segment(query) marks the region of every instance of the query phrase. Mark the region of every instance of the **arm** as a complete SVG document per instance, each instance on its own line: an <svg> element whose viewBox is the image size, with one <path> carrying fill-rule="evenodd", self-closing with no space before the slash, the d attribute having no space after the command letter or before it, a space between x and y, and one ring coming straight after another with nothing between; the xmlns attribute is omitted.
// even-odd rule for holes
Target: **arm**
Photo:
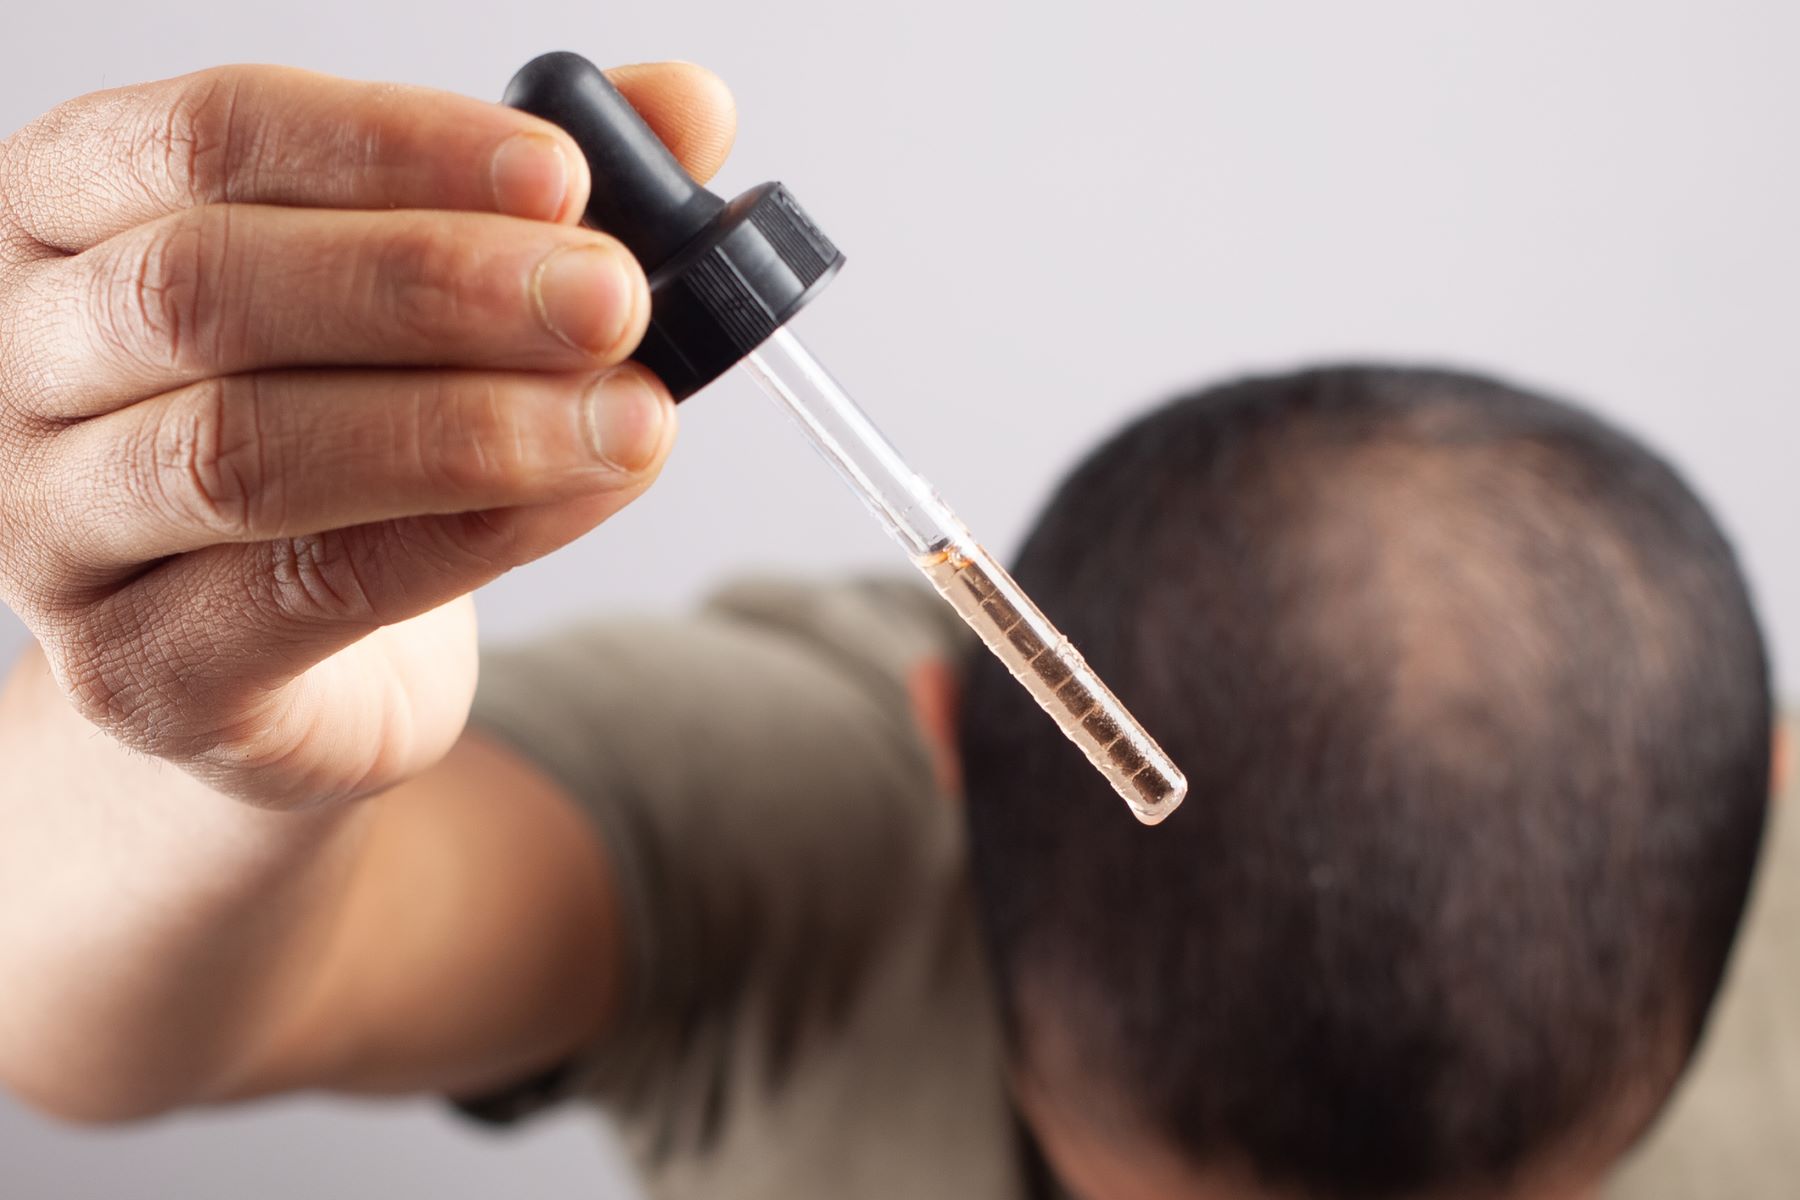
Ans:
<svg viewBox="0 0 1800 1200"><path fill-rule="evenodd" d="M641 274L610 238L574 227L588 187L585 166L561 132L511 110L450 96L263 68L234 68L84 98L0 142L0 593L38 636L0 695L0 1084L72 1118L121 1118L306 1085L368 1090L473 1087L570 1048L606 1015L608 908L599 850L552 788L514 759L461 733L476 675L471 589L602 522L649 486L670 444L669 401L656 382L625 366L648 307ZM619 81L701 174L716 166L730 137L729 102L702 71L632 68ZM551 264L580 264L578 304L558 309Z"/></svg>
<svg viewBox="0 0 1800 1200"><path fill-rule="evenodd" d="M554 785L511 753L473 732L465 733L442 762L373 800L309 813L266 812L220 796L167 764L117 745L72 711L33 649L0 692L0 760L16 765L0 798L0 958L9 985L0 991L0 1074L21 1097L68 1119L113 1120L299 1088L321 1087L356 1092L467 1091L510 1080L595 1038L611 1015L618 942L604 860L590 828Z"/></svg>
<svg viewBox="0 0 1800 1200"><path fill-rule="evenodd" d="M74 1118L114 1119L301 1088L480 1096L590 1050L616 1055L600 1087L621 1118L656 1129L708 1108L706 1081L729 1069L736 1043L746 1011L784 1011L806 1023L842 1006L893 933L941 903L944 873L958 876L949 724L948 615L921 591L908 612L856 588L741 591L698 619L614 621L489 655L481 727L467 730L441 764L365 803L311 814L261 812L211 794L163 764L110 743L64 704L34 653L0 694L0 758L32 765L29 787L0 792L0 824L37 837L0 842L0 880L32 880L53 922L0 903L0 962L34 962L0 998L0 1028L24 1035L0 1053L14 1086L46 1108ZM27 795L61 794L54 824Z"/></svg>

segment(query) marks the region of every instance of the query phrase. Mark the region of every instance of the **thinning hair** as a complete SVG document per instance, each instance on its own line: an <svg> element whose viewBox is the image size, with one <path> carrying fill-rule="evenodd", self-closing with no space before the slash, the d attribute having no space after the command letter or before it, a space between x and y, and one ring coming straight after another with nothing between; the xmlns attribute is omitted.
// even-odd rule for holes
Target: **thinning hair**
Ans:
<svg viewBox="0 0 1800 1200"><path fill-rule="evenodd" d="M1193 1164L1228 1163L1308 1196L1390 1197L1500 1184L1640 1095L1646 1120L1686 1063L1716 991L1752 876L1768 798L1771 713L1766 655L1744 581L1724 536L1676 472L1630 437L1578 409L1488 379L1441 370L1341 367L1244 380L1183 397L1127 427L1080 465L1052 499L1017 563L1017 577L1189 774L1190 799L1164 826L1142 829L1004 671L980 657L970 662L961 728L977 899L1019 1058L1030 1067L1033 1027L1060 1020L1090 1072Z"/></svg>

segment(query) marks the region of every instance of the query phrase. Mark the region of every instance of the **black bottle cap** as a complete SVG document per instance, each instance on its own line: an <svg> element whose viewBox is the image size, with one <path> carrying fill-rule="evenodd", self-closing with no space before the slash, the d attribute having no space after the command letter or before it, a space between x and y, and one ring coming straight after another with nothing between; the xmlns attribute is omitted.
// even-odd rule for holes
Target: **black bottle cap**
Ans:
<svg viewBox="0 0 1800 1200"><path fill-rule="evenodd" d="M519 71L505 90L504 103L556 123L570 133L590 164L593 181L585 222L618 238L638 258L649 279L652 301L649 328L634 358L657 373L678 401L694 393L748 355L813 298L845 260L779 183L764 183L728 203L695 182L600 70L581 55L555 51L536 58Z"/></svg>

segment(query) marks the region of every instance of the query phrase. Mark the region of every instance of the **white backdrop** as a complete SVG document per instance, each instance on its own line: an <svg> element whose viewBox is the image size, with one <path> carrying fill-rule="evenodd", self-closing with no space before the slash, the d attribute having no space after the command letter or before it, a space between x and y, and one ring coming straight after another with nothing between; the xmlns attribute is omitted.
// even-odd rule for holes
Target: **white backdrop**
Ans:
<svg viewBox="0 0 1800 1200"><path fill-rule="evenodd" d="M1004 4L971 0L616 3L324 0L295 5L93 2L76 6L7 0L0 14L0 132L78 92L228 61L269 61L497 96L514 69L542 49L575 48L604 63L679 56L718 69L738 94L743 130L722 190L782 177L851 257L845 272L798 328L991 546L1009 553L1059 470L1120 419L1178 388L1242 370L1345 357L1429 360L1486 368L1589 402L1665 449L1717 507L1747 560L1787 683L1800 680L1800 560L1794 537L1800 432L1793 358L1800 336L1800 169L1795 159L1800 6L1778 1L1450 4L1434 0ZM281 1104L227 1118L193 1117L122 1135L57 1131L0 1100L0 1191L9 1197L462 1197L628 1195L583 1121L562 1119L518 1140L476 1136L424 1105ZM519 637L578 610L684 604L711 580L741 569L905 566L874 525L749 384L730 379L685 407L682 442L658 489L608 528L482 593L487 633ZM24 631L0 611L0 662L22 645Z"/></svg>

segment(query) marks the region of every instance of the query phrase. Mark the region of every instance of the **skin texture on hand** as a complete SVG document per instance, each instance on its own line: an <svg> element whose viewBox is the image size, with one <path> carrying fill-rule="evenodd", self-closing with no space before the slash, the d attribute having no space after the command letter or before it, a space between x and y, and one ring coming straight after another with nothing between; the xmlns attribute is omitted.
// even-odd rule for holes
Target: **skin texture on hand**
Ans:
<svg viewBox="0 0 1800 1200"><path fill-rule="evenodd" d="M465 1091L509 1079L598 1035L620 983L605 852L556 787L504 750L462 732L477 669L470 589L595 527L649 487L673 439L672 407L659 382L626 362L648 318L643 272L615 241L575 224L592 181L561 131L503 106L415 88L360 84L282 68L235 67L78 98L0 142L0 591L39 640L0 687L0 1047L0 1085L63 1117L108 1121L293 1088ZM614 71L614 80L695 175L708 178L727 153L735 123L728 93L701 68L666 63Z"/></svg>
<svg viewBox="0 0 1800 1200"><path fill-rule="evenodd" d="M613 238L575 225L592 183L580 154L562 131L523 113L462 97L262 67L225 69L76 99L0 143L0 439L12 468L0 480L0 593L40 640L61 690L83 715L127 746L180 765L219 791L263 807L299 807L370 794L417 773L442 756L459 733L474 682L473 630L460 597L504 571L574 539L625 506L651 483L673 439L673 406L655 377L625 362L647 323L648 295L640 267ZM732 129L728 97L705 71L674 65L623 70L618 83L703 178L723 159Z"/></svg>

